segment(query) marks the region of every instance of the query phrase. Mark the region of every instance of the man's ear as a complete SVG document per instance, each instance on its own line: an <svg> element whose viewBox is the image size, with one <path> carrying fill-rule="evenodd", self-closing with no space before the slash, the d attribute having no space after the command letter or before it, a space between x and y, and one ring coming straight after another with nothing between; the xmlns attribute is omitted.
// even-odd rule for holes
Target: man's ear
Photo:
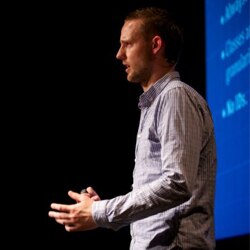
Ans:
<svg viewBox="0 0 250 250"><path fill-rule="evenodd" d="M160 36L154 36L152 40L152 49L154 53L157 53L161 48L163 46L163 42Z"/></svg>

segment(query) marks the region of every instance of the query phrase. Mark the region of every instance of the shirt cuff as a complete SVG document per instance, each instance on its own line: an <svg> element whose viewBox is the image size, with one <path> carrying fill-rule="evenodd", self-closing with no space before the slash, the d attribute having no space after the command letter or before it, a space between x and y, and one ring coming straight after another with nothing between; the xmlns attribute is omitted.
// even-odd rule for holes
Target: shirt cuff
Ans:
<svg viewBox="0 0 250 250"><path fill-rule="evenodd" d="M92 215L93 219L97 225L97 226L101 227L108 228L110 227L106 214L106 208L107 202L106 200L103 200L99 201L94 201L92 204Z"/></svg>

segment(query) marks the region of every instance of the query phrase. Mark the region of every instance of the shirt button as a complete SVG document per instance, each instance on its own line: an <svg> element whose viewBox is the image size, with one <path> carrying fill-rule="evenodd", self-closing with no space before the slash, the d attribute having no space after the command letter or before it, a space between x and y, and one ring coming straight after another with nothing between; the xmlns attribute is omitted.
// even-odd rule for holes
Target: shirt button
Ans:
<svg viewBox="0 0 250 250"><path fill-rule="evenodd" d="M136 162L136 158L135 157L134 162Z"/></svg>
<svg viewBox="0 0 250 250"><path fill-rule="evenodd" d="M141 136L141 134L139 134L138 133L137 138L140 138Z"/></svg>

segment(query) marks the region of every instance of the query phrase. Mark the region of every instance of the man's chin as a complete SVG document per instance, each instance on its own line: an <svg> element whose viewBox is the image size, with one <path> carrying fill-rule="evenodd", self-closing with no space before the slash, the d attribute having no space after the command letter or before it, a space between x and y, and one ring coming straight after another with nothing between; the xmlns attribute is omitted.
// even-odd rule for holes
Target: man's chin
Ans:
<svg viewBox="0 0 250 250"><path fill-rule="evenodd" d="M137 83L140 81L138 81L130 75L127 75L127 80L132 83Z"/></svg>

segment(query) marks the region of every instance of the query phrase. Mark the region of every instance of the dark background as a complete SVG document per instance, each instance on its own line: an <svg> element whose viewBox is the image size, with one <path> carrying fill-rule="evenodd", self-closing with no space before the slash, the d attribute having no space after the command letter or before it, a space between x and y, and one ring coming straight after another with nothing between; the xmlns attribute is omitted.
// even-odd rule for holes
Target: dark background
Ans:
<svg viewBox="0 0 250 250"><path fill-rule="evenodd" d="M66 203L73 202L67 195L68 190L78 191L90 185L98 192L102 199L111 198L117 195L125 194L130 190L134 160L134 146L139 116L139 111L137 107L138 97L142 91L139 86L126 81L126 75L121 62L116 60L115 56L119 46L119 37L124 18L128 11L138 7L149 6L156 6L165 7L175 13L184 30L185 44L182 57L177 68L181 75L182 80L191 85L205 97L205 54L204 1L200 0L183 1L179 0L167 1L148 1L118 1L110 6L106 3L89 3L83 6L66 3L61 3L57 5L41 6L42 12L39 27L41 31L39 39L40 71L39 79L41 83L37 90L41 99L38 110L39 114L38 119L39 128L37 132L39 143L36 174L42 178L44 226L41 234L42 238L41 242L43 249L53 247L65 247L87 249L129 249L130 237L128 228L124 228L116 232L102 228L92 231L76 233L66 233L63 227L48 217L49 206L51 202ZM225 249L226 244L247 244L245 239L227 240L218 242L218 249Z"/></svg>

